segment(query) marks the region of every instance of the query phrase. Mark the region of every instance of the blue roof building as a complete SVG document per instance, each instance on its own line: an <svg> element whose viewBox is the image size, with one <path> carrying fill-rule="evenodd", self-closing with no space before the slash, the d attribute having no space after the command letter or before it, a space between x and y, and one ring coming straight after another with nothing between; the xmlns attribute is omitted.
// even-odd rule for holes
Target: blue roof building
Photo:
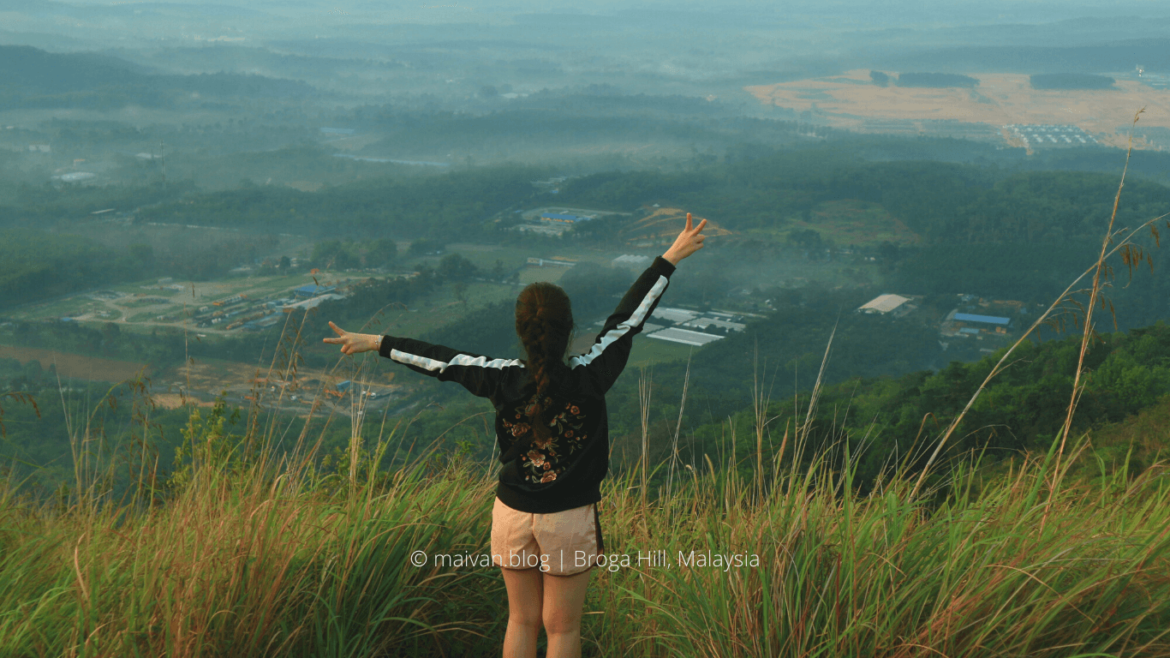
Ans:
<svg viewBox="0 0 1170 658"><path fill-rule="evenodd" d="M295 290L294 294L299 297L309 298L333 292L336 287L313 285L307 285Z"/></svg>
<svg viewBox="0 0 1170 658"><path fill-rule="evenodd" d="M953 320L963 322L971 322L995 325L998 326L1009 326L1011 322L1010 318L961 313L955 313Z"/></svg>

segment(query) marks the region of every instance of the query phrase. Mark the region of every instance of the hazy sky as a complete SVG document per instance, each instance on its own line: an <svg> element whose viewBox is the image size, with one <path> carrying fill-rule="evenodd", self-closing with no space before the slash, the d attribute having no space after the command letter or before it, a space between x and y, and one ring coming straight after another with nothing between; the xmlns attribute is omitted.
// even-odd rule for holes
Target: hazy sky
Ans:
<svg viewBox="0 0 1170 658"><path fill-rule="evenodd" d="M133 0L66 0L60 4L113 6L166 4L211 7L219 6L255 9L278 14L315 15L332 13L384 17L433 14L445 20L485 19L518 13L608 14L640 10L752 13L774 16L790 13L864 17L870 20L911 24L961 24L1023 21L1030 22L1048 22L1087 16L1107 17L1124 15L1145 18L1170 16L1170 4L1164 0L991 0L977 3L961 0L791 0L782 3L766 0L725 0L714 2L695 0L591 0L584 2L565 0L532 1L506 0L410 0L394 2L363 0L221 0L217 2L198 2L178 0L156 0L140 2ZM25 7L37 4L36 0L21 0Z"/></svg>

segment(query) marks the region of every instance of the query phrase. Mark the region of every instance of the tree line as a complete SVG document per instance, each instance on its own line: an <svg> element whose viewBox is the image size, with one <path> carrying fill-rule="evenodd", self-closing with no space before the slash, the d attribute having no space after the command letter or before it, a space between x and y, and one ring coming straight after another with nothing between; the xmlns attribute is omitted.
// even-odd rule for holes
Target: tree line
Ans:
<svg viewBox="0 0 1170 658"><path fill-rule="evenodd" d="M867 377L859 374L823 388L813 420L813 449L824 449L834 442L848 441L854 458L859 461L859 482L865 491L883 468L908 457L910 466L924 466L933 444L960 413L1004 353L1002 349L975 362L954 362L936 371L917 371L898 376ZM1065 421L1080 351L1080 335L1041 343L1026 341L1012 354L1011 366L998 374L976 400L941 455L944 459L969 451L986 451L986 460L994 462L1021 451L1046 452ZM1095 337L1084 361L1086 390L1078 402L1072 425L1072 436L1107 423L1116 423L1163 402L1170 393L1170 325L1162 323L1118 333L1103 332ZM695 429L697 442L705 451L728 450L725 419ZM803 421L808 405L807 388L798 400L776 396L767 416ZM754 417L751 409L742 409L733 417L742 434L750 434ZM765 448L767 455L780 447L776 436L784 431L777 427Z"/></svg>

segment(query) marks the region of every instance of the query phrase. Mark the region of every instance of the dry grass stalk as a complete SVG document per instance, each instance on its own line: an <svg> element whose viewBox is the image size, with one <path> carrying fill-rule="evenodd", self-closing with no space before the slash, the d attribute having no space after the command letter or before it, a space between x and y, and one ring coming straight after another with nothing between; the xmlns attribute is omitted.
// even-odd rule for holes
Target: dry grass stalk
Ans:
<svg viewBox="0 0 1170 658"><path fill-rule="evenodd" d="M648 475L647 476L649 441L649 414L652 391L652 372L642 368L639 373L640 428L641 432L641 453L639 461L641 475L640 486L640 494L643 511L646 509L647 501Z"/></svg>
<svg viewBox="0 0 1170 658"><path fill-rule="evenodd" d="M681 430L681 425L683 421L688 390L690 374L690 356L688 355L687 367L685 372L678 419L672 441L669 472L666 493L666 500L672 500L674 472L678 458L678 441Z"/></svg>
<svg viewBox="0 0 1170 658"><path fill-rule="evenodd" d="M1112 241L1113 230L1133 148L1133 129L1145 108L1141 108L1134 116L1128 140L1127 154L1106 233L1102 243L1099 257L1096 263L1088 304L1085 308L1084 328L1073 385L1065 421L1061 429L1061 444L1056 456L1055 471L1057 475L1052 491L1059 486L1061 460L1072 423L1074 412L1084 387L1081 382L1085 355L1088 349L1090 338L1094 333L1092 318L1102 286L1102 272L1106 268L1105 257L1108 246ZM1049 516L1047 507L1040 523L1042 530ZM1128 262L1129 251L1125 253Z"/></svg>

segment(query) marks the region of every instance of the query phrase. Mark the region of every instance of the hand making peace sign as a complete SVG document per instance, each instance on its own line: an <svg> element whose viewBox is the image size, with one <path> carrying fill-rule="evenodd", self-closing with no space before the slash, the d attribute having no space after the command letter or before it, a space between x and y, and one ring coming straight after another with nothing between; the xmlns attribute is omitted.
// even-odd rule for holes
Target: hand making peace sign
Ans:
<svg viewBox="0 0 1170 658"><path fill-rule="evenodd" d="M673 244L662 257L677 266L679 261L691 255L703 247L704 236L701 232L708 222L704 218L697 226L693 225L691 212L686 214L686 227L678 236Z"/></svg>
<svg viewBox="0 0 1170 658"><path fill-rule="evenodd" d="M341 345L341 353L346 354L353 354L368 351L376 351L380 347L382 336L353 333L344 331L330 320L329 325L337 334L336 338L325 337L322 342Z"/></svg>

